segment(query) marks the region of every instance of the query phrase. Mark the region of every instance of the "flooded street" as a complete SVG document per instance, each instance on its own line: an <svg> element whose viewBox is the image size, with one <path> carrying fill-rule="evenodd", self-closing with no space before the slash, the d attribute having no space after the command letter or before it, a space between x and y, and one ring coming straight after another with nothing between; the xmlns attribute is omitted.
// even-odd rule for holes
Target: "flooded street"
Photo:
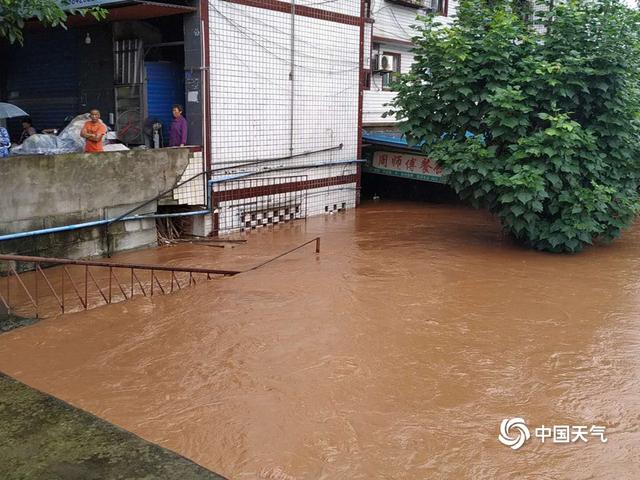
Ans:
<svg viewBox="0 0 640 480"><path fill-rule="evenodd" d="M143 298L50 319L0 336L0 371L181 454L229 479L630 479L640 479L640 225L625 234L619 242L569 257L526 251L501 234L499 224L488 214L458 206L381 202L341 214L315 218L246 235L247 243L224 249L188 244L117 256L117 260L240 269L255 265L317 236L323 238L320 256L309 246L253 272L213 280L165 297ZM607 444L595 437L563 445L534 437L534 428L544 425L605 425ZM517 452L497 441L501 420L522 416L531 430L531 439Z"/></svg>

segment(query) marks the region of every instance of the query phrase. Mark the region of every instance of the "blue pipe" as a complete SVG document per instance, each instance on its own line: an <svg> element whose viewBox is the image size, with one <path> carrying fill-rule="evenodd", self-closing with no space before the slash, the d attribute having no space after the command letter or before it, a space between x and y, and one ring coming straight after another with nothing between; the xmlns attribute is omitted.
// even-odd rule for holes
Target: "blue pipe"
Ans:
<svg viewBox="0 0 640 480"><path fill-rule="evenodd" d="M104 219L95 221L50 228L10 234L0 236L0 241L12 240L47 234L55 233L105 225L113 221L113 219ZM128 221L141 220L147 218L165 218L169 217L205 215L212 212L209 210L205 210L201 211L166 214L159 214L137 215L123 218L122 221Z"/></svg>
<svg viewBox="0 0 640 480"><path fill-rule="evenodd" d="M4 235L0 236L0 241L20 239L44 234L54 233L73 230L77 229L97 226L105 224L108 221L104 220L98 220L100 221L95 221L78 224L50 228L18 233Z"/></svg>
<svg viewBox="0 0 640 480"><path fill-rule="evenodd" d="M316 164L285 167L259 171L247 172L225 176L215 180L211 178L208 182L207 197L208 209L200 211L163 214L158 214L136 215L123 218L120 220L125 221L141 220L147 218L160 218L183 217L205 215L211 213L210 197L209 193L212 185L256 175L282 170L290 170L300 168L313 168L358 163L365 163L365 160L347 160L349 161L329 162ZM62 232L105 225L113 223L114 218L50 228L10 234L0 236L0 241L13 240L35 236Z"/></svg>

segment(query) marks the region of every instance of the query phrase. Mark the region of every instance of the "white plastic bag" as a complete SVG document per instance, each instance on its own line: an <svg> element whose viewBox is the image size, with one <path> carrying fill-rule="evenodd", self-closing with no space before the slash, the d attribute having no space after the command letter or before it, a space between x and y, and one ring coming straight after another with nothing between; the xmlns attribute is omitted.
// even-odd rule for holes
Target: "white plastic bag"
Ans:
<svg viewBox="0 0 640 480"><path fill-rule="evenodd" d="M47 154L59 154L80 152L84 152L85 140L80 135L85 124L89 119L89 113L85 113L77 116L61 131L59 135L40 134L36 134L29 137L20 145L16 146L11 149L11 154L20 155Z"/></svg>

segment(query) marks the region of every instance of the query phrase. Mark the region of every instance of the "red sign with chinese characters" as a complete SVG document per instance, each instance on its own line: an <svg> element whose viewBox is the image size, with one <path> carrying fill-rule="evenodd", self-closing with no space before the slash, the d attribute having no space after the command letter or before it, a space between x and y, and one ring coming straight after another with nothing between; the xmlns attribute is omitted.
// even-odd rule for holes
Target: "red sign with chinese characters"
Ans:
<svg viewBox="0 0 640 480"><path fill-rule="evenodd" d="M374 173L378 173L430 181L438 181L442 175L442 169L436 162L425 156L405 153L377 151L374 154L370 169Z"/></svg>

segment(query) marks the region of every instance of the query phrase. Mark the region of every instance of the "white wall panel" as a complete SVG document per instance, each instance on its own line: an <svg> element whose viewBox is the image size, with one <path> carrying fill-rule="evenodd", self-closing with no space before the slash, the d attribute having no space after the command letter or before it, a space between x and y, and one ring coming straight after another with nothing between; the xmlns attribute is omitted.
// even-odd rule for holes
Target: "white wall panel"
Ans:
<svg viewBox="0 0 640 480"><path fill-rule="evenodd" d="M360 28L332 22L321 22L315 19L306 17L297 17L296 22L296 50L294 110L294 153L323 149L343 144L343 149L336 152L311 155L307 158L311 162L356 159L357 153L358 129L359 50Z"/></svg>
<svg viewBox="0 0 640 480"><path fill-rule="evenodd" d="M374 36L406 41L410 41L414 33L410 25L416 24L416 18L418 14L424 14L425 10L400 5L386 0L372 0L372 16L375 20L374 27ZM448 11L448 17L440 16L440 21L444 23L449 23L456 12L456 2L453 0L449 0Z"/></svg>
<svg viewBox="0 0 640 480"><path fill-rule="evenodd" d="M289 15L222 1L211 1L210 6L211 96L212 136L212 163L254 160L258 152L262 158L283 156L288 153L289 135L287 130L289 107L289 60L287 56L289 41Z"/></svg>
<svg viewBox="0 0 640 480"><path fill-rule="evenodd" d="M358 17L360 17L360 0L295 0L296 5L306 6L332 12ZM287 0L288 4L291 0Z"/></svg>
<svg viewBox="0 0 640 480"><path fill-rule="evenodd" d="M358 140L358 105L360 46L360 27L296 14L293 63L291 45L292 19L291 14L217 0L210 0L210 11L212 150L212 165L214 169L229 167L221 175L268 169L305 166L310 167L262 174L253 178L293 175L306 175L309 180L353 174L357 171L355 165L327 166L318 169L315 165L356 159ZM360 0L343 0L331 3L333 10L340 13L360 15ZM291 153L297 157L241 168L238 164L268 159L288 157ZM342 144L342 148L318 153L306 153L336 147ZM312 7L311 2L298 2ZM316 211L313 205L308 211Z"/></svg>

